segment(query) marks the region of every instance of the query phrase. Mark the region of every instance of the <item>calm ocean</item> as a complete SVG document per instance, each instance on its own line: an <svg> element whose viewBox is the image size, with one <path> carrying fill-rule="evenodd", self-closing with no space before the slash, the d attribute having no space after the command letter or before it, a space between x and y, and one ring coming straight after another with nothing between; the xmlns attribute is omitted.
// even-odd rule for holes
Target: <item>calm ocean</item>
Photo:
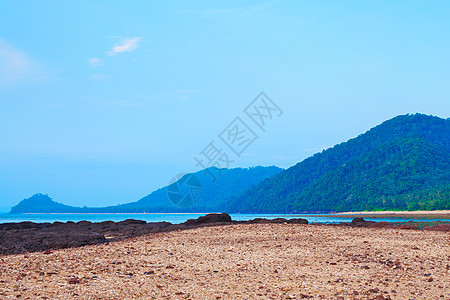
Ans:
<svg viewBox="0 0 450 300"><path fill-rule="evenodd" d="M166 221L175 224L184 222L189 219L195 219L205 214L202 214L119 214L14 214L0 213L0 223L29 221L36 222L53 222L58 221L63 222L72 221L76 222L84 220L93 222L112 221L122 221L128 219L134 219L143 220L149 222L157 222ZM332 217L328 215L288 214L230 214L233 220L249 220L257 218L264 218L268 219L281 218L302 218L306 219L311 223L334 223L347 222L351 221L353 217L340 216ZM364 217L365 220L396 222L400 222L415 221L419 222L442 221L450 222L450 219L445 219L427 218L425 216L418 218L391 217L375 218Z"/></svg>

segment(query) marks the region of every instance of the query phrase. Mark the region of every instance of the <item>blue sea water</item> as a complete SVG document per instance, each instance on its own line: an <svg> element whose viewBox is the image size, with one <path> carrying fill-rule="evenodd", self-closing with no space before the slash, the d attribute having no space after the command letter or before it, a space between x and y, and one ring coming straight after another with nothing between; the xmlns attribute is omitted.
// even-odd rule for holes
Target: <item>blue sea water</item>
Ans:
<svg viewBox="0 0 450 300"><path fill-rule="evenodd" d="M16 214L0 213L0 223L29 221L38 223L45 222L53 222L58 221L63 222L72 221L76 222L84 220L93 222L112 221L118 222L128 219L134 219L143 220L149 222L157 222L166 221L175 224L182 223L190 219L195 219L206 214L173 214L169 213L165 214ZM257 218L273 219L276 218L302 218L306 219L311 223L322 223L326 224L348 222L355 218L352 216L332 216L324 214L323 215L293 214L231 214L232 220L249 220ZM409 218L392 216L374 218L364 217L365 220L396 222L402 222L413 221L420 222L441 221L450 222L449 218L444 219L428 218L425 216L418 218Z"/></svg>

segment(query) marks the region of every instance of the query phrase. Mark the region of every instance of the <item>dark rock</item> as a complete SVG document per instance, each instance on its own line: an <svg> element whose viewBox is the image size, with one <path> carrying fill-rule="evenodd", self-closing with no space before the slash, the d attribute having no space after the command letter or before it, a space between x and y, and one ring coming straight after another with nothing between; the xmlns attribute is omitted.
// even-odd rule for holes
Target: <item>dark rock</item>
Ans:
<svg viewBox="0 0 450 300"><path fill-rule="evenodd" d="M98 233L82 230L76 225L63 223L56 226L52 226L35 229L36 228L8 231L0 231L0 254L11 254L27 252L46 251L45 254L50 254L52 249L58 249L71 247L75 247L106 242L107 241L104 236Z"/></svg>
<svg viewBox="0 0 450 300"><path fill-rule="evenodd" d="M141 220L127 219L127 220L119 222L117 222L117 224L122 225L138 225L145 224L148 222Z"/></svg>
<svg viewBox="0 0 450 300"><path fill-rule="evenodd" d="M290 224L307 224L309 223L308 220L300 218L292 218L294 219L289 219L288 222Z"/></svg>
<svg viewBox="0 0 450 300"><path fill-rule="evenodd" d="M206 224L213 223L228 223L232 222L230 215L226 213L221 213L223 214L208 214L204 216L200 217L196 219L191 219L185 222L184 224L189 225Z"/></svg>
<svg viewBox="0 0 450 300"><path fill-rule="evenodd" d="M106 225L115 225L116 223L112 221L103 221L97 224Z"/></svg>
<svg viewBox="0 0 450 300"><path fill-rule="evenodd" d="M367 221L360 217L356 217L358 218L354 218L349 224L349 226L354 227L370 227L368 226L377 222L371 221Z"/></svg>
<svg viewBox="0 0 450 300"><path fill-rule="evenodd" d="M76 277L72 278L71 277L68 281L69 284L78 284L80 283L80 279Z"/></svg>
<svg viewBox="0 0 450 300"><path fill-rule="evenodd" d="M105 243L112 241L117 241L149 234L154 233L174 231L206 226L234 224L273 223L307 224L307 220L301 219L292 219L288 220L281 218L272 220L262 219L257 219L249 221L232 221L230 216L225 213L220 214L208 214L197 219L189 220L181 224L172 224L168 222L160 222L148 223L144 221L136 220L127 220L117 223L112 221L108 221L97 223L86 221L81 221L76 223L72 222L35 223L31 222L11 223L0 224L0 255L4 255L31 252L44 252L49 254L56 249L66 248ZM104 236L109 236L108 240Z"/></svg>
<svg viewBox="0 0 450 300"><path fill-rule="evenodd" d="M28 222L22 222L18 223L7 223L1 224L0 229L3 230L11 230L30 229L38 229L42 227L43 225L38 223Z"/></svg>
<svg viewBox="0 0 450 300"><path fill-rule="evenodd" d="M369 224L368 228L393 228L394 226L395 225L389 222L383 221L379 221L381 222L372 223L374 224Z"/></svg>
<svg viewBox="0 0 450 300"><path fill-rule="evenodd" d="M80 221L75 224L79 225L89 225L94 224L92 222L83 220L84 221Z"/></svg>
<svg viewBox="0 0 450 300"><path fill-rule="evenodd" d="M437 231L444 231L449 232L450 230L450 223L445 223L447 224L440 224L432 226L425 227L424 230Z"/></svg>
<svg viewBox="0 0 450 300"><path fill-rule="evenodd" d="M308 224L308 221L305 219L299 218L287 219L283 218L267 219L259 218L255 218L255 219L247 221L242 222L244 223L251 224L285 224L283 223L292 224Z"/></svg>
<svg viewBox="0 0 450 300"><path fill-rule="evenodd" d="M244 223L253 224L265 224L270 222L270 220L261 218L255 218L255 219L247 221L244 221Z"/></svg>
<svg viewBox="0 0 450 300"><path fill-rule="evenodd" d="M399 225L396 225L392 228L398 229L415 230L420 230L420 228L418 228L418 227L411 224L403 224Z"/></svg>
<svg viewBox="0 0 450 300"><path fill-rule="evenodd" d="M269 223L278 224L280 224L287 223L287 219L283 218L277 218L269 220Z"/></svg>

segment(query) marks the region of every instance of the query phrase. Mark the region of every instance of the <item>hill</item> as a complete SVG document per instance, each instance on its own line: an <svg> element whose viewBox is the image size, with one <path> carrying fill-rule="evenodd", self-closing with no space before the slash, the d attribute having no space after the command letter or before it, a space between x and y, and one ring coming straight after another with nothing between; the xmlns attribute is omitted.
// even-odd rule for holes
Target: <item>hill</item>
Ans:
<svg viewBox="0 0 450 300"><path fill-rule="evenodd" d="M398 116L383 123L355 138L323 151L264 181L232 199L227 209L228 212L257 213L326 212L373 210L417 210L450 209L450 120L421 114Z"/></svg>
<svg viewBox="0 0 450 300"><path fill-rule="evenodd" d="M120 212L124 211L131 212L139 212L143 211L160 212L178 212L213 212L221 211L226 207L230 197L242 193L249 188L259 183L263 180L269 178L283 170L275 166L267 167L258 166L250 168L218 169L214 167L194 173L194 179L188 173L175 183L154 192L133 203L126 204L108 208L109 211ZM197 181L193 186L201 186L201 196L193 203L182 203L182 201L189 202L192 200L187 200L176 199L177 195L183 196L188 193L182 189L191 183L187 182L193 179ZM174 185L179 185L181 190L177 194L177 187ZM217 178L213 180L211 174ZM171 192L168 197L169 190Z"/></svg>
<svg viewBox="0 0 450 300"><path fill-rule="evenodd" d="M186 174L168 186L159 189L144 197L138 201L121 205L105 207L75 207L62 204L55 202L47 195L37 194L27 199L22 200L19 204L12 208L11 213L124 213L163 212L167 213L174 212L214 212L222 210L227 204L230 197L243 192L252 186L284 170L275 166L267 167L258 166L250 168L220 169L213 167L190 174Z"/></svg>
<svg viewBox="0 0 450 300"><path fill-rule="evenodd" d="M45 194L38 193L28 198L23 200L17 205L12 208L10 212L11 214L28 213L49 213L47 212L56 213L74 213L81 212L83 208L74 207L55 202L49 196Z"/></svg>

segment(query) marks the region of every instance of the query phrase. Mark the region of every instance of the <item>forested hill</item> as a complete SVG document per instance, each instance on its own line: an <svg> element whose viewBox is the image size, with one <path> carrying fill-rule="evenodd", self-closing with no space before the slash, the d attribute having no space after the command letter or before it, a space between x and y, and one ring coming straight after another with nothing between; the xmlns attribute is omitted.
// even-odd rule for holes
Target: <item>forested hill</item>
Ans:
<svg viewBox="0 0 450 300"><path fill-rule="evenodd" d="M189 173L178 180L179 189L173 184L155 191L136 202L112 207L102 209L108 212L221 212L228 204L229 198L242 193L249 188L258 184L263 180L271 177L281 172L283 169L274 166L268 167L257 166L257 167L246 168L218 169L214 167L194 173L192 178ZM187 193L182 189L191 186L197 186L201 185L201 196L193 203L189 203L190 199L177 199L178 196L183 197ZM170 193L168 198L168 188Z"/></svg>
<svg viewBox="0 0 450 300"><path fill-rule="evenodd" d="M12 208L10 213L14 214L25 213L78 213L82 212L82 208L66 205L53 201L49 196L45 194L38 193L28 198L23 200L18 204Z"/></svg>
<svg viewBox="0 0 450 300"><path fill-rule="evenodd" d="M269 178L283 170L275 166L265 167L259 166L247 168L220 169L213 167L191 174L187 174L176 179L179 179L168 186L159 189L144 197L138 201L121 205L105 207L78 207L70 206L55 202L48 195L40 194L36 194L29 198L22 200L19 204L12 208L11 213L124 213L163 212L167 213L174 212L217 212L222 210L227 204L230 197L243 192L250 187L259 183L264 179ZM192 194L193 198L189 198Z"/></svg>
<svg viewBox="0 0 450 300"><path fill-rule="evenodd" d="M450 209L450 120L421 114L398 116L379 125L357 137L316 154L286 170L275 167L265 167L226 169L212 168L184 176L175 184L159 189L138 201L122 205L99 208L74 207L54 202L46 195L38 194L21 202L12 209L11 213L88 212L203 212L225 211L231 213L277 213L354 211L363 210ZM182 199L188 189L198 190L201 185L201 197L190 203L188 198ZM211 181L211 173L218 177L215 181Z"/></svg>
<svg viewBox="0 0 450 300"><path fill-rule="evenodd" d="M266 180L233 199L226 211L232 212L250 213L295 212L319 212L371 210L438 209L450 209L450 120L421 114L397 116L373 128L360 136L321 152Z"/></svg>

